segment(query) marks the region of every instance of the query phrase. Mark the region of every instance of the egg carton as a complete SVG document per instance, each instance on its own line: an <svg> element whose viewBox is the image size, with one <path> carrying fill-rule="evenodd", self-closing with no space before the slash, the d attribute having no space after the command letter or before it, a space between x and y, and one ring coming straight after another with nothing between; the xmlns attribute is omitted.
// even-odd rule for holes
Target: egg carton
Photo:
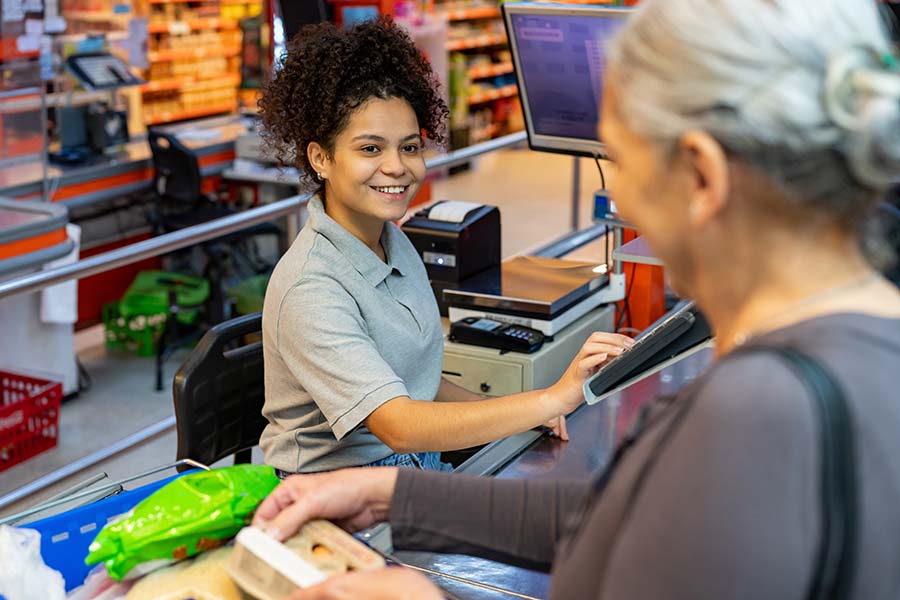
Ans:
<svg viewBox="0 0 900 600"><path fill-rule="evenodd" d="M297 534L282 544L260 529L252 527L244 528L237 536L228 571L234 582L248 594L260 600L281 600L289 596L294 590L313 586L334 575L357 570L366 570L384 567L385 563L382 557L360 541L328 521L318 520L304 525Z"/></svg>

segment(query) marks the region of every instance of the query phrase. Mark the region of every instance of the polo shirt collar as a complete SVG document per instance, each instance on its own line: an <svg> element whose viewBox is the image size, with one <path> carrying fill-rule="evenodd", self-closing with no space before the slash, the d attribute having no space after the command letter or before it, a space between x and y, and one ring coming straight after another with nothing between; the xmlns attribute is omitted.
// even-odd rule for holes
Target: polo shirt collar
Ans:
<svg viewBox="0 0 900 600"><path fill-rule="evenodd" d="M400 244L404 241L397 236L405 236L400 229L390 223L386 224L381 238L381 242L386 254L388 262L383 262L369 247L326 214L321 198L315 195L309 202L309 223L314 230L328 239L373 287L381 283L396 269L403 277L410 272L410 265L406 262L404 253Z"/></svg>

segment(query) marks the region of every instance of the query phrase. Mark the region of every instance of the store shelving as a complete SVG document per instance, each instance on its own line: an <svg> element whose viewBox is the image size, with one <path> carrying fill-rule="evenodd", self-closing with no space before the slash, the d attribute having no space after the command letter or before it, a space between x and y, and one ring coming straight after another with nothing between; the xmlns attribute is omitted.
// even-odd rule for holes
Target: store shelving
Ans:
<svg viewBox="0 0 900 600"><path fill-rule="evenodd" d="M455 9L448 9L446 12L448 20L452 22L460 21L484 19L495 19L501 16L499 7L493 6L480 6L476 7Z"/></svg>
<svg viewBox="0 0 900 600"><path fill-rule="evenodd" d="M485 65L474 66L468 69L469 79L474 80L499 76L513 73L513 65L511 61L504 61L504 62Z"/></svg>
<svg viewBox="0 0 900 600"><path fill-rule="evenodd" d="M224 73L217 73L205 78L189 77L175 77L148 82L140 86L142 92L155 92L177 90L181 89L190 90L201 89L205 87L227 86L238 85L240 82L240 76L236 74Z"/></svg>
<svg viewBox="0 0 900 600"><path fill-rule="evenodd" d="M258 0L241 0L240 4L214 0L134 0L138 5L138 12L148 18L149 48L147 59L149 66L145 72L146 84L141 87L146 124L150 125L232 111L237 108L238 90L241 84L240 69L242 46L241 18L258 14L259 8L247 9L248 5L258 5Z"/></svg>
<svg viewBox="0 0 900 600"><path fill-rule="evenodd" d="M35 162L42 165L43 173L41 196L46 197L47 144L46 129L46 88L42 77L40 51L36 49L36 39L27 32L26 19L43 19L42 8L31 7L21 10L5 2L0 5L0 166L9 167Z"/></svg>
<svg viewBox="0 0 900 600"><path fill-rule="evenodd" d="M516 84L511 84L505 86L490 90L473 94L468 97L468 102L470 106L475 105L482 104L496 100L507 98L515 97L518 92Z"/></svg>
<svg viewBox="0 0 900 600"><path fill-rule="evenodd" d="M157 22L148 24L148 29L149 33L159 33L182 34L183 32L196 31L215 29L227 31L238 30L238 23L236 19L227 19L215 17L206 17L204 18L198 18L185 21Z"/></svg>
<svg viewBox="0 0 900 600"><path fill-rule="evenodd" d="M183 120L204 117L229 112L234 109L234 102L227 102L229 103L214 104L198 108L177 110L173 111L165 111L157 113L150 113L145 118L146 125L154 125Z"/></svg>
<svg viewBox="0 0 900 600"><path fill-rule="evenodd" d="M128 22L133 17L147 19L146 66L141 69L140 76L147 82L136 89L136 114L141 113L143 118L137 121L149 125L236 110L240 84L242 41L240 19L260 14L262 0L60 0L62 15L82 24L75 30L79 33L110 32L109 26L103 27L105 21L113 22L118 31L128 33Z"/></svg>
<svg viewBox="0 0 900 600"><path fill-rule="evenodd" d="M156 51L148 52L148 62L155 63L177 61L186 61L194 59L222 57L233 57L240 54L240 47L235 46L230 48L190 48Z"/></svg>
<svg viewBox="0 0 900 600"><path fill-rule="evenodd" d="M450 55L451 128L454 148L492 138L521 128L517 95L507 37L502 23L499 3L495 0L436 0L435 11L445 15L450 29L446 48Z"/></svg>
<svg viewBox="0 0 900 600"><path fill-rule="evenodd" d="M524 127L512 63L498 0L434 0L434 10L446 16L451 32L445 48L450 54L451 129L454 148L520 130ZM576 4L600 4L613 5L633 3L622 0L554 0L559 3Z"/></svg>
<svg viewBox="0 0 900 600"><path fill-rule="evenodd" d="M506 35L501 33L492 33L488 34L478 35L460 39L456 39L448 41L446 46L448 51L458 51L485 48L492 46L503 45L507 43Z"/></svg>
<svg viewBox="0 0 900 600"><path fill-rule="evenodd" d="M171 4L189 4L212 3L216 4L219 3L218 0L147 0L148 4L158 5Z"/></svg>
<svg viewBox="0 0 900 600"><path fill-rule="evenodd" d="M30 59L39 57L39 50L29 51L22 51L18 49L16 41L14 38L10 38L0 37L0 61L5 61L19 59Z"/></svg>

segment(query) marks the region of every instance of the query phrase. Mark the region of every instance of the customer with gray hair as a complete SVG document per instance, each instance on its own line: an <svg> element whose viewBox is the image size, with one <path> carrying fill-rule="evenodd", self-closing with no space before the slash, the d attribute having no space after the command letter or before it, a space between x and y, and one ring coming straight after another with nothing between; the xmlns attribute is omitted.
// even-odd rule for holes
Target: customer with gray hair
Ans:
<svg viewBox="0 0 900 600"><path fill-rule="evenodd" d="M330 518L354 530L384 519L391 522L395 548L467 553L552 569L552 599L826 598L893 599L900 597L900 399L900 293L873 268L865 224L886 187L900 176L900 69L873 0L645 0L612 46L602 109L602 136L618 169L613 192L618 206L665 262L673 286L701 306L716 332L716 363L672 400L658 403L644 418L642 430L595 481L577 483L501 480L375 469L290 478L260 508L255 519L283 537L311 518ZM425 578L399 568L337 577L294 598L441 598L439 591ZM849 434L840 448L820 420L814 397L824 396L828 379L848 410ZM787 355L820 369L815 391ZM833 485L834 464L844 464L845 486ZM822 500L856 498L839 505ZM834 547L846 558L836 563Z"/></svg>

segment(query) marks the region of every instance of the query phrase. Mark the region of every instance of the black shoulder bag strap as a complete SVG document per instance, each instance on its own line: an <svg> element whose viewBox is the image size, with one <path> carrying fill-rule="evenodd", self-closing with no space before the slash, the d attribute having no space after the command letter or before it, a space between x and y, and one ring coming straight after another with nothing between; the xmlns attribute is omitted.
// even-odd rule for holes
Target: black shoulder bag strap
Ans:
<svg viewBox="0 0 900 600"><path fill-rule="evenodd" d="M806 598L810 600L845 600L850 598L855 568L857 538L858 494L856 482L856 459L851 417L845 395L837 381L820 361L794 348L771 346L751 346L737 352L765 351L776 355L798 375L813 397L820 422L822 466L821 484L822 516L822 540L816 559L813 576Z"/></svg>

